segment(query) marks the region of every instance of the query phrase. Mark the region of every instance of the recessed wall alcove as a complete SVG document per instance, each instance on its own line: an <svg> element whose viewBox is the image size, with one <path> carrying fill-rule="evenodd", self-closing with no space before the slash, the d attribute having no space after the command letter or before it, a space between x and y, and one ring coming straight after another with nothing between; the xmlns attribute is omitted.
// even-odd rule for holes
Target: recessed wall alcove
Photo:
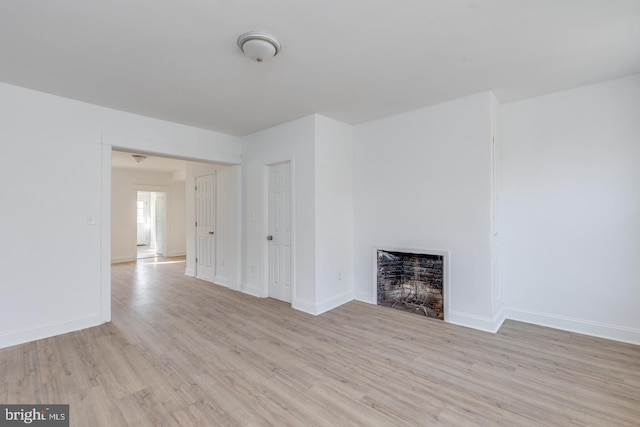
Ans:
<svg viewBox="0 0 640 427"><path fill-rule="evenodd" d="M378 305L386 306L422 316L442 320L446 320L447 307L449 294L448 289L448 251L436 250L380 247L374 247L373 253L374 257L373 291Z"/></svg>

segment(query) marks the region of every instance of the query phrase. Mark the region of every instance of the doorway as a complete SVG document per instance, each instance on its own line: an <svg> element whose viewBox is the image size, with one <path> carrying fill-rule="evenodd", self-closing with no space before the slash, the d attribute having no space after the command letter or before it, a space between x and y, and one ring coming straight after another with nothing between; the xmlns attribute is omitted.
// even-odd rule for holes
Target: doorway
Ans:
<svg viewBox="0 0 640 427"><path fill-rule="evenodd" d="M241 171L239 154L230 162L228 157L223 158L225 165L205 160L199 161L197 157L187 160L168 154L164 156L148 154L146 159L139 163L131 158L132 152L126 147L117 148L103 141L102 149L101 188L101 238L102 242L101 279L101 321L108 322L111 318L111 263L135 261L137 246L137 191L161 192L166 190L166 226L157 230L166 232L164 239L159 239L159 244L165 243L164 257L185 257L185 275L196 277L196 245L195 216L196 204L194 187L196 177L214 174L217 188L213 186L215 197L221 197L221 212L211 209L216 216L214 224L222 228L213 230L217 242L212 247L216 256L214 263L210 264L215 270L212 282L240 290L241 265L240 240L240 199ZM170 173L170 178L161 181L158 173ZM180 163L179 170L173 168ZM143 262L151 262L152 257Z"/></svg>
<svg viewBox="0 0 640 427"><path fill-rule="evenodd" d="M136 212L137 236L137 259L148 258L165 255L166 217L166 192L137 191Z"/></svg>

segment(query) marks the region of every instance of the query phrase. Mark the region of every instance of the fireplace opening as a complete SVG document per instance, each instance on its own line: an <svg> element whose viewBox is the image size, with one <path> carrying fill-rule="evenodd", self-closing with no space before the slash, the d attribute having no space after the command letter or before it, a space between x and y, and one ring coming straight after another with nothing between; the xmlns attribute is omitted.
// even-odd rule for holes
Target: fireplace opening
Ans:
<svg viewBox="0 0 640 427"><path fill-rule="evenodd" d="M377 250L376 254L377 264L377 304L405 311L424 316L444 320L444 296L443 292L444 272L444 255L400 252L384 250Z"/></svg>

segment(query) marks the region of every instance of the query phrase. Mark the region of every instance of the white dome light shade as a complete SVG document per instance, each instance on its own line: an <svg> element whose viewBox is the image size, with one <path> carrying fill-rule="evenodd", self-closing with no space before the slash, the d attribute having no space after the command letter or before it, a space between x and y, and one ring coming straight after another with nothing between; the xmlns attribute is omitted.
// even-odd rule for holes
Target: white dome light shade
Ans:
<svg viewBox="0 0 640 427"><path fill-rule="evenodd" d="M242 47L243 52L249 57L255 61L262 62L263 60L272 58L276 53L275 46L268 42L263 40L257 39L249 40L244 43Z"/></svg>
<svg viewBox="0 0 640 427"><path fill-rule="evenodd" d="M281 44L277 39L269 34L255 31L251 31L240 35L237 41L238 45L243 52L254 61L261 62L268 60L278 54L281 49Z"/></svg>

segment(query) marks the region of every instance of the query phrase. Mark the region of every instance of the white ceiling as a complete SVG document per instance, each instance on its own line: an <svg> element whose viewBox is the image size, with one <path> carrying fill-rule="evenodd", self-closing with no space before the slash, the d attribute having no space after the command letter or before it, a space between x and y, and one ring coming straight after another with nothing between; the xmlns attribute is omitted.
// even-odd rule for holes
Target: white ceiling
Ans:
<svg viewBox="0 0 640 427"><path fill-rule="evenodd" d="M0 2L0 81L140 114L242 136L264 128L315 112L349 123L357 123L492 89L503 103L640 72L640 0L206 0L135 0L85 1L4 0ZM250 30L267 30L281 39L284 49L274 60L261 64L250 62L236 46L237 35Z"/></svg>

